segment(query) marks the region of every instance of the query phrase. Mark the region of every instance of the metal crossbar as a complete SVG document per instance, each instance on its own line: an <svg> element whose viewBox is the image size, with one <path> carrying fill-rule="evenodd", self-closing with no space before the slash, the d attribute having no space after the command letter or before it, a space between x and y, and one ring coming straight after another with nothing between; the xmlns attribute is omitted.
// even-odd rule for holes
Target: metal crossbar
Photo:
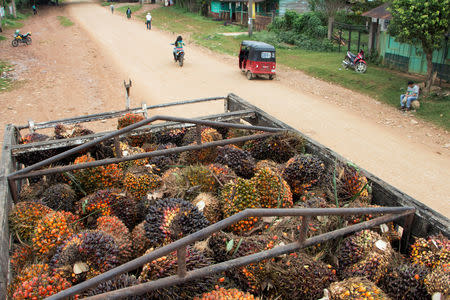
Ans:
<svg viewBox="0 0 450 300"><path fill-rule="evenodd" d="M301 209L297 208L285 209L247 209L176 241L172 243L126 263L88 280L76 285L48 298L49 300L64 299L73 296L96 286L119 275L136 269L158 258L176 251L178 260L178 274L168 277L91 297L86 299L121 299L127 296L144 294L149 291L183 283L234 268L295 251L310 246L347 234L370 228L405 217L403 238L409 238L410 226L410 216L414 216L415 208L411 207L377 207L375 208L311 208ZM199 269L187 272L185 263L186 247L191 244L209 237L210 235L249 217L266 217L275 216L281 217L296 216L303 216L300 240L284 246L278 246L272 249ZM303 240L306 236L308 228L307 218L326 215L360 215L363 214L388 214L362 223L353 225L316 236Z"/></svg>

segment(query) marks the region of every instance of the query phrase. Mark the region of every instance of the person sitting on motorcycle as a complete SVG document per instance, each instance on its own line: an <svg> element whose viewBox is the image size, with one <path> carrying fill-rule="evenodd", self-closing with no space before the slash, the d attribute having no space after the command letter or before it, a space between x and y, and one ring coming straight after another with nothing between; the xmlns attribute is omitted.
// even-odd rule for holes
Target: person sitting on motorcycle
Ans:
<svg viewBox="0 0 450 300"><path fill-rule="evenodd" d="M185 44L182 39L182 36L178 36L175 42L172 44L170 44L175 46L173 50L174 61L175 60L176 62L177 58L176 56L177 54L177 48L179 48L183 49L183 45L185 45Z"/></svg>
<svg viewBox="0 0 450 300"><path fill-rule="evenodd" d="M14 36L15 38L19 36L22 38L23 37L20 33L20 31L21 30L17 29L14 34Z"/></svg>

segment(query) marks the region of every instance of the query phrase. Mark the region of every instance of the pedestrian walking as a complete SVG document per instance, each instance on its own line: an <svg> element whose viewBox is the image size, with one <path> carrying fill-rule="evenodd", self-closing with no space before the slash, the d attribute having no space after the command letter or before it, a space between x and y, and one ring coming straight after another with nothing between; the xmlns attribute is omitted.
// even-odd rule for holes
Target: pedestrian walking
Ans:
<svg viewBox="0 0 450 300"><path fill-rule="evenodd" d="M146 16L146 20L147 30L151 30L151 25L152 17L149 11Z"/></svg>
<svg viewBox="0 0 450 300"><path fill-rule="evenodd" d="M114 11L114 5L112 4L110 6L111 12L113 15Z"/></svg>
<svg viewBox="0 0 450 300"><path fill-rule="evenodd" d="M131 17L131 13L132 14L131 10L128 6L126 13L128 19L132 18Z"/></svg>
<svg viewBox="0 0 450 300"><path fill-rule="evenodd" d="M37 13L37 9L35 4L32 5L33 13L35 16Z"/></svg>

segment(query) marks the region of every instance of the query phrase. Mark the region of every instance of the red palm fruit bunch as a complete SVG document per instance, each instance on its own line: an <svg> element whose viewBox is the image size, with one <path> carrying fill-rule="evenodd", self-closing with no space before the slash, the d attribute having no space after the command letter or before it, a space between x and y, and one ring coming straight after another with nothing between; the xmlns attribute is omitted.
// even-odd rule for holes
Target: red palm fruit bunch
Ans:
<svg viewBox="0 0 450 300"><path fill-rule="evenodd" d="M224 287L219 287L217 286L215 290L205 293L200 296L194 297L194 300L255 300L260 299L249 293L244 292L234 288L228 289L222 288Z"/></svg>
<svg viewBox="0 0 450 300"><path fill-rule="evenodd" d="M97 219L97 229L105 232L114 238L117 245L119 251L118 258L120 264L124 263L130 260L132 253L132 243L131 243L129 230L119 218L115 216L102 216Z"/></svg>
<svg viewBox="0 0 450 300"><path fill-rule="evenodd" d="M142 256L151 246L152 244L150 240L146 237L145 229L144 227L145 221L143 221L135 227L131 233L132 248L133 252L133 256L134 258Z"/></svg>
<svg viewBox="0 0 450 300"><path fill-rule="evenodd" d="M363 230L344 239L341 244L337 254L339 262L340 273L342 277L347 278L356 276L365 277L376 283L387 271L390 262L393 256L393 251L389 242L383 238L378 233L368 230Z"/></svg>
<svg viewBox="0 0 450 300"><path fill-rule="evenodd" d="M200 193L191 203L198 208L198 209L205 217L211 224L213 224L221 220L222 220L222 211L219 199L211 193Z"/></svg>
<svg viewBox="0 0 450 300"><path fill-rule="evenodd" d="M236 175L232 169L225 165L214 163L215 164L210 164L206 166L210 171L211 171L212 175L216 181L216 186L217 188L230 181L236 178Z"/></svg>
<svg viewBox="0 0 450 300"><path fill-rule="evenodd" d="M292 132L287 131L275 136L271 136L264 139L252 140L246 142L243 148L251 153L253 157L259 160L269 159L274 161L278 163L283 163L285 162L295 155L303 153L305 144L305 140L299 135Z"/></svg>
<svg viewBox="0 0 450 300"><path fill-rule="evenodd" d="M152 172L151 169L144 166L139 167L132 167L127 170L125 176L123 184L127 192L131 194L134 198L139 199L147 196L147 193L158 188L161 184L161 178L157 175Z"/></svg>
<svg viewBox="0 0 450 300"><path fill-rule="evenodd" d="M329 289L329 300L362 300L366 299L381 300L389 300L390 298L378 287L374 283L370 281L365 278L359 277L354 277L339 282L335 282L330 285Z"/></svg>
<svg viewBox="0 0 450 300"><path fill-rule="evenodd" d="M421 266L409 264L403 264L390 269L382 278L378 284L392 299L404 300L425 299L429 298L429 296L425 284L425 279L429 272L427 269Z"/></svg>
<svg viewBox="0 0 450 300"><path fill-rule="evenodd" d="M29 246L25 244L19 244L21 245L14 244L14 250L11 256L10 255L10 260L11 270L13 274L19 274L21 271L25 266L33 261L33 254L32 247Z"/></svg>
<svg viewBox="0 0 450 300"><path fill-rule="evenodd" d="M37 223L32 240L33 249L39 257L43 258L47 258L53 255L59 245L60 245L69 237L74 233L72 226L67 220L66 216L63 212L57 211L48 214L42 219Z"/></svg>
<svg viewBox="0 0 450 300"><path fill-rule="evenodd" d="M184 128L174 128L176 129L165 130L156 132L154 136L157 144L165 144L170 143L174 144L178 146L181 146L184 137L188 129Z"/></svg>
<svg viewBox="0 0 450 300"><path fill-rule="evenodd" d="M173 166L177 164L179 155L177 154L167 154L165 155L161 155L149 158L149 164L154 165L154 173L161 174ZM156 146L156 148L150 149L149 148L147 152L157 151L170 149L175 148L177 146L171 143L167 143L169 144L161 144Z"/></svg>
<svg viewBox="0 0 450 300"><path fill-rule="evenodd" d="M215 275L188 282L188 283L157 290L147 294L148 299L191 299L196 295L201 294L210 290L214 287L215 279ZM139 279L140 282L145 282L154 280L177 274L178 267L176 251L164 256L156 259L144 266ZM186 250L186 269L188 272L195 269L199 269L211 265L211 260L200 250L194 247L188 246ZM149 249L146 254L150 253L153 249Z"/></svg>
<svg viewBox="0 0 450 300"><path fill-rule="evenodd" d="M250 180L239 178L234 182L229 183L223 186L220 195L224 218L227 218L248 208L255 208L260 207L257 190L255 184ZM252 230L259 220L257 217L251 217L240 221L230 226L231 230L236 233L243 233Z"/></svg>
<svg viewBox="0 0 450 300"><path fill-rule="evenodd" d="M138 217L137 204L134 199L128 197L116 189L106 189L104 190L99 190L81 199L77 204L77 213L82 216L87 227L92 228L96 223L97 218L100 216L107 216L116 215L129 229L135 227Z"/></svg>
<svg viewBox="0 0 450 300"><path fill-rule="evenodd" d="M207 227L209 223L202 213L192 204L182 199L172 198L165 198L157 201L148 208L144 226L146 232L146 236L151 242L152 246L156 247L179 239L190 234Z"/></svg>
<svg viewBox="0 0 450 300"><path fill-rule="evenodd" d="M55 210L74 211L74 205L77 199L75 191L68 185L63 183L58 183L60 184L55 184L47 188L42 194L41 201L46 205L51 208Z"/></svg>
<svg viewBox="0 0 450 300"><path fill-rule="evenodd" d="M285 180L278 174L268 168L264 168L259 170L251 180L254 184L256 188L258 194L259 200L261 207L266 208L289 208L293 206L292 194L289 186Z"/></svg>
<svg viewBox="0 0 450 300"><path fill-rule="evenodd" d="M368 183L367 179L358 168L358 167L350 163L345 164L341 163L336 166L336 168L332 172L328 174L329 180L328 190L328 194L334 199L334 193L336 188L337 195L339 200L342 204L356 200L362 203L370 203L371 197L371 187ZM333 177L335 177L336 183L336 187L334 187L333 181Z"/></svg>
<svg viewBox="0 0 450 300"><path fill-rule="evenodd" d="M123 175L122 171L117 164L112 164L108 165L91 168L77 170L73 171L74 179L70 179L71 185L75 188L81 187L82 190L87 193L90 193L98 189L110 188L115 187L120 187L122 181ZM78 164L96 161L88 154L79 157L75 159L74 164Z"/></svg>
<svg viewBox="0 0 450 300"><path fill-rule="evenodd" d="M95 230L87 230L73 235L60 246L51 260L49 265L55 274L59 274L71 282L75 284L94 277L111 269L118 265L118 261L119 250L113 237L103 231Z"/></svg>
<svg viewBox="0 0 450 300"><path fill-rule="evenodd" d="M82 136L91 134L95 133L93 131L86 128L85 128L79 124L78 124L71 126L69 125L57 124L54 129L54 134L56 139L63 139Z"/></svg>
<svg viewBox="0 0 450 300"><path fill-rule="evenodd" d="M139 283L135 276L126 274L122 274L110 280L101 283L94 288L87 291L83 292L82 297L89 297L120 289L130 287L138 284ZM130 300L146 300L148 296L144 295L139 296L135 295L124 298Z"/></svg>
<svg viewBox="0 0 450 300"><path fill-rule="evenodd" d="M431 269L435 268L440 265L450 265L450 240L441 234L435 236L431 236L427 239L421 238L416 239L415 243L411 247L411 251L410 258L412 263L427 267L427 268Z"/></svg>
<svg viewBox="0 0 450 300"><path fill-rule="evenodd" d="M449 286L450 278L450 264L444 264L438 266L432 270L432 272L427 275L425 279L425 284L428 292L431 296L436 293L440 293L443 295L450 295L450 284Z"/></svg>
<svg viewBox="0 0 450 300"><path fill-rule="evenodd" d="M319 183L325 174L325 165L321 159L314 155L306 154L302 154L300 155L296 155L287 161L282 176L290 186L292 192L296 195L301 195L304 191L308 190L312 187Z"/></svg>
<svg viewBox="0 0 450 300"><path fill-rule="evenodd" d="M49 268L48 264L45 264L40 263L36 264L33 264L29 265L20 272L14 278L11 284L8 289L11 296L18 288L21 288L21 284L24 282L28 281L34 277L38 277L42 275L42 274L49 273Z"/></svg>
<svg viewBox="0 0 450 300"><path fill-rule="evenodd" d="M38 276L36 276L22 283L15 291L13 295L13 299L21 300L30 299L34 299L38 300L46 298L70 287L72 285L65 279L58 274L52 275L45 273ZM74 298L77 299L77 297Z"/></svg>
<svg viewBox="0 0 450 300"><path fill-rule="evenodd" d="M9 222L9 227L14 237L20 241L26 243L31 242L36 224L48 213L52 211L50 208L42 204L34 202L18 202L13 208L8 218Z"/></svg>
<svg viewBox="0 0 450 300"><path fill-rule="evenodd" d="M16 156L17 161L27 166L31 165L44 160L53 156L56 154L55 150L51 149L47 150L43 150L26 153L22 153ZM46 141L50 139L50 137L46 135L36 133L32 133L26 135L19 139L19 144L26 144L39 142Z"/></svg>
<svg viewBox="0 0 450 300"><path fill-rule="evenodd" d="M249 152L229 145L224 147L218 147L218 154L215 162L221 164L226 165L234 171L237 175L247 179L253 177L255 170L255 161Z"/></svg>
<svg viewBox="0 0 450 300"><path fill-rule="evenodd" d="M276 291L274 296L280 295L282 299L308 299L315 300L323 297L323 290L329 286L333 282L337 280L336 272L332 267L303 253L292 253L283 257L277 258L269 262L266 266L268 276L266 280L272 284L275 288L272 292Z"/></svg>
<svg viewBox="0 0 450 300"><path fill-rule="evenodd" d="M139 114L130 113L118 119L118 124L117 129L121 129L130 125L141 121L145 119L145 117L144 116ZM132 146L140 146L147 141L151 140L151 134L149 133L144 133L146 134L134 135L136 136L131 136L128 138Z"/></svg>

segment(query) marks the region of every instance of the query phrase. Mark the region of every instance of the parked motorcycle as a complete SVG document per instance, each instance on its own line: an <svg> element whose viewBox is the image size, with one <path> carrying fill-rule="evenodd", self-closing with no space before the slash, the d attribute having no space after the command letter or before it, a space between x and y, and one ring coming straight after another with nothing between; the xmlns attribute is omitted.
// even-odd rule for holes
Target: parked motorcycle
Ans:
<svg viewBox="0 0 450 300"><path fill-rule="evenodd" d="M27 45L31 45L32 41L31 37L31 33L29 32L25 34L24 35L20 34L15 35L13 40L12 41L12 46L14 47L16 47L20 44L18 43L23 43Z"/></svg>
<svg viewBox="0 0 450 300"><path fill-rule="evenodd" d="M184 66L183 65L184 59L184 55L185 53L183 48L176 48L175 57L175 61L178 62L180 67Z"/></svg>
<svg viewBox="0 0 450 300"><path fill-rule="evenodd" d="M352 52L348 51L343 61L342 62L342 66L346 69L351 68L355 70L356 72L361 73L365 73L367 69L367 64L365 60L364 59L364 51L362 50L361 49L357 56L352 53Z"/></svg>

